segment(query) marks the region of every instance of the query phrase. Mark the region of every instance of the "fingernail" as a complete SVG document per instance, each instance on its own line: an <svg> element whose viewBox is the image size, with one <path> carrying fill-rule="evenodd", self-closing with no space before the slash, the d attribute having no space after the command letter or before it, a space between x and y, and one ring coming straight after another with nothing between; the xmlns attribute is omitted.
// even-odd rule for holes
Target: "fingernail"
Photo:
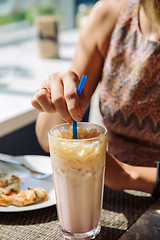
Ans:
<svg viewBox="0 0 160 240"><path fill-rule="evenodd" d="M81 121L82 117L80 115L76 115L75 118L76 121Z"/></svg>

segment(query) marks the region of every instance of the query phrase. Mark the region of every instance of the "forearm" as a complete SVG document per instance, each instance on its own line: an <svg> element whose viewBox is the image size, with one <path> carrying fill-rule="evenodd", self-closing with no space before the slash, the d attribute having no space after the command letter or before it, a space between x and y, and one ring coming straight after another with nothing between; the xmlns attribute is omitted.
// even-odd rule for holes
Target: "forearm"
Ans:
<svg viewBox="0 0 160 240"><path fill-rule="evenodd" d="M58 113L50 113L42 112L44 113L39 113L36 123L36 133L39 144L40 144L44 151L49 152L48 134L49 129L54 126L58 124L64 123L64 121L60 116Z"/></svg>
<svg viewBox="0 0 160 240"><path fill-rule="evenodd" d="M113 155L108 152L107 153L106 165L105 176L105 185L115 190L120 190L129 189L142 191L150 193L153 193L153 191L155 187L157 170L153 167L146 167L134 166L126 164L117 160Z"/></svg>
<svg viewBox="0 0 160 240"><path fill-rule="evenodd" d="M127 168L126 172L127 171L130 177L129 179L130 179L127 183L127 184L126 188L129 189L139 190L144 192L153 193L154 187L155 189L156 177L157 172L156 168L152 167L146 167L130 166L130 165L125 168Z"/></svg>

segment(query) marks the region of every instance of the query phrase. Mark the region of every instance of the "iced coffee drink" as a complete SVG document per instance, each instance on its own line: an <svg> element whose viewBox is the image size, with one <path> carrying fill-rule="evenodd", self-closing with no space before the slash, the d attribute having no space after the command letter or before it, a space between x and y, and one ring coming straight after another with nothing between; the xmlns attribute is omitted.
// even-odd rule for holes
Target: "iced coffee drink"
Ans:
<svg viewBox="0 0 160 240"><path fill-rule="evenodd" d="M50 154L51 154L53 170L54 182L56 194L58 215L60 225L64 236L69 239L73 238L74 239L92 239L100 232L100 218L102 206L103 189L104 181L104 172L106 156L106 129L96 124L84 123L78 123L77 135L77 139L73 139L72 126L68 124L63 124L55 127L50 130L49 135Z"/></svg>

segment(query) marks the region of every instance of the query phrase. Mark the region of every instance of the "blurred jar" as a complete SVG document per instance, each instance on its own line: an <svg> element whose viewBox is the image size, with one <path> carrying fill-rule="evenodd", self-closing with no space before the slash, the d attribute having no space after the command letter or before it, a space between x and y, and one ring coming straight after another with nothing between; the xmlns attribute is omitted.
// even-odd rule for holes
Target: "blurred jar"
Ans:
<svg viewBox="0 0 160 240"><path fill-rule="evenodd" d="M45 58L57 58L58 56L58 21L56 16L52 15L43 15L45 16L40 16L36 17L35 22L37 30L38 36L38 44L40 57Z"/></svg>

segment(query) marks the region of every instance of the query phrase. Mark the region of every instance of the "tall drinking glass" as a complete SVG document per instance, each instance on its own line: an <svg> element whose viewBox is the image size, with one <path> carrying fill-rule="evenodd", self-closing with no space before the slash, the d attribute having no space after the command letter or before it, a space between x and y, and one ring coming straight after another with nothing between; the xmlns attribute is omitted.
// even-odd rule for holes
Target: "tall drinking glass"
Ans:
<svg viewBox="0 0 160 240"><path fill-rule="evenodd" d="M49 132L49 144L53 170L54 181L56 196L58 217L63 236L67 239L93 239L100 231L100 219L102 207L103 190L104 182L104 175L106 155L107 130L103 127L96 124L86 123L78 123L77 139L72 139L72 126L69 124L63 124L53 127Z"/></svg>

